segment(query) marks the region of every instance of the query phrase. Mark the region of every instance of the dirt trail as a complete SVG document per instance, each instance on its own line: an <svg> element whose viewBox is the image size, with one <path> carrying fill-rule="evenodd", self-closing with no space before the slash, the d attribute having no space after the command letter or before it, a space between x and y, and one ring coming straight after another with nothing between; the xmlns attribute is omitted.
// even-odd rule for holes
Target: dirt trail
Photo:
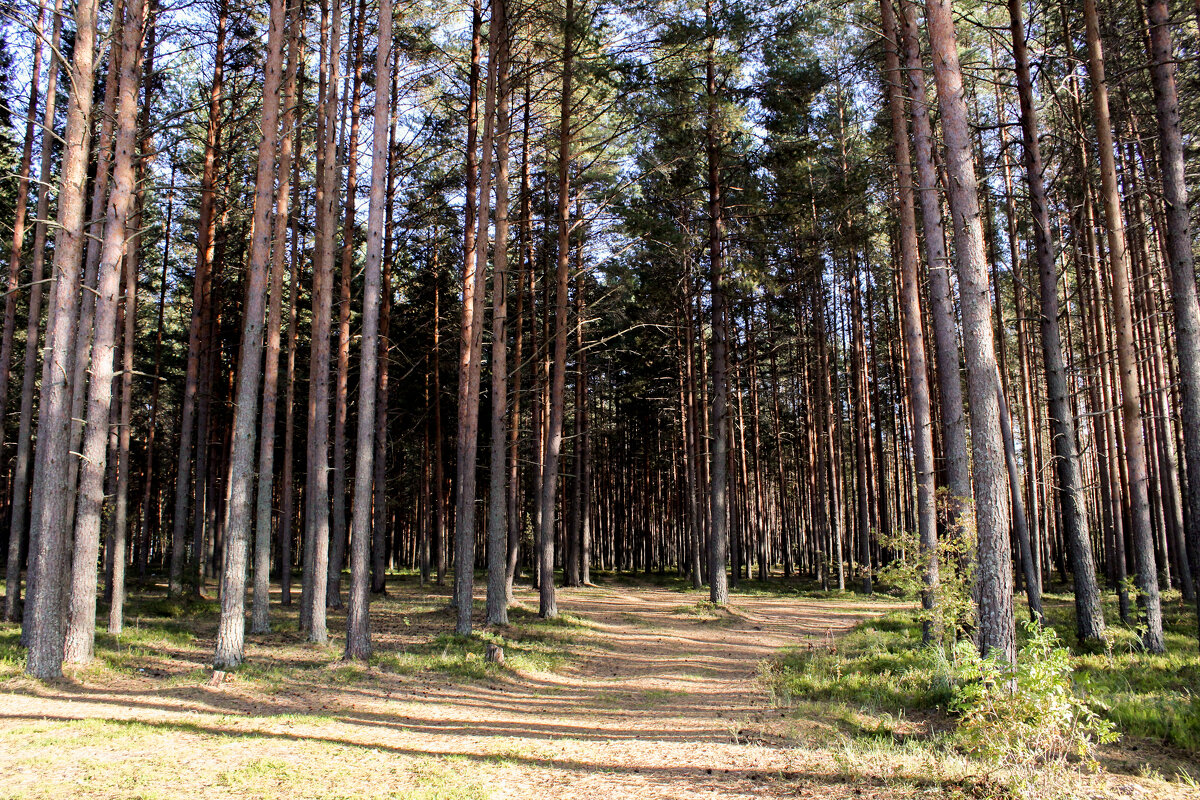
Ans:
<svg viewBox="0 0 1200 800"><path fill-rule="evenodd" d="M737 597L728 614L696 605L697 596L660 589L607 587L562 591L558 606L585 621L580 658L561 672L465 683L436 675L383 678L346 686L297 685L269 694L235 682L219 689L132 679L120 684L79 682L53 686L27 686L17 693L0 695L0 727L36 721L93 718L134 722L177 732L180 765L226 759L236 766L249 741L261 756L297 759L297 744L334 743L408 757L456 756L480 768L468 770L484 796L533 798L663 798L813 796L805 784L822 796L864 797L861 791L830 777L831 765L798 762L807 756L770 732L779 719L757 678L758 662L785 646L825 642L884 607L863 602ZM192 755L188 736L222 744ZM197 777L204 797L248 796L235 791L213 791ZM126 747L113 744L113 754L128 759ZM533 594L519 593L518 600L535 603Z"/></svg>

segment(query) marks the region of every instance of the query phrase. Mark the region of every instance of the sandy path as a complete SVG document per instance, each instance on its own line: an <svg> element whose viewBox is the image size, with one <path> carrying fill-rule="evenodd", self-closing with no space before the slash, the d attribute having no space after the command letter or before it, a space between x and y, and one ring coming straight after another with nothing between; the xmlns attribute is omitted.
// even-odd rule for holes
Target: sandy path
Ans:
<svg viewBox="0 0 1200 800"><path fill-rule="evenodd" d="M90 687L86 682L34 688L0 696L0 725L14 725L34 719L78 719L90 717L138 721L200 735L257 734L254 746L263 752L295 753L296 743L335 742L404 756L452 755L480 764L487 790L495 797L550 798L666 798L804 796L865 796L857 789L832 778L830 764L803 763L810 756L771 734L771 720L779 720L757 678L758 662L782 647L830 639L883 607L866 602L736 597L732 613L719 615L690 605L698 597L659 589L605 587L561 592L559 608L585 620L590 628L582 643L582 658L560 673L523 676L514 679L463 683L437 676L407 677L342 687L296 686L268 695L235 682L217 690L195 685L155 688L152 681Z"/></svg>

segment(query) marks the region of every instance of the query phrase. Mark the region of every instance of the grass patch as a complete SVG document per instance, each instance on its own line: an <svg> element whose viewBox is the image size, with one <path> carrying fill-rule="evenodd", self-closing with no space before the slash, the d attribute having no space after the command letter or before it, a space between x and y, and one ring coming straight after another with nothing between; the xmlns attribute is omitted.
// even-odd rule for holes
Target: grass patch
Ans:
<svg viewBox="0 0 1200 800"><path fill-rule="evenodd" d="M825 717L837 720L843 732L858 734L895 730L887 720L914 715L924 720L926 733L950 727L949 705L953 697L954 666L940 649L922 646L919 620L914 612L895 612L863 623L835 643L792 648L760 666L762 677L777 705L811 711L812 701L825 704ZM1073 601L1070 595L1050 594L1044 598L1048 623L1063 641L1072 645L1071 665L1074 688L1100 717L1113 723L1120 734L1154 740L1196 758L1200 753L1200 656L1196 649L1194 612L1173 592L1167 592L1163 604L1168 653L1156 656L1140 651L1137 631L1119 623L1115 598L1105 598L1111 646L1104 652L1081 651L1075 635ZM1027 635L1019 626L1019 643L1024 644Z"/></svg>

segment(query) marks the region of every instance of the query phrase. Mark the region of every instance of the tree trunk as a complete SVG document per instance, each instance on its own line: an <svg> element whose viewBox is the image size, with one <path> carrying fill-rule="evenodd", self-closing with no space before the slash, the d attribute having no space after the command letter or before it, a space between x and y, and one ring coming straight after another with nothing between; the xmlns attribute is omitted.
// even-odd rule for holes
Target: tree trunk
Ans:
<svg viewBox="0 0 1200 800"><path fill-rule="evenodd" d="M318 220L313 269L313 318L311 340L308 418L308 462L306 491L304 583L307 612L302 614L302 623L312 643L327 643L326 598L329 557L330 518L329 503L329 369L336 200L337 182L337 139L335 128L338 110L337 94L340 32L340 0L326 1L322 9L322 27L328 30L328 47L323 51L322 64L324 94L321 108L323 137L318 139L321 155L321 170L316 197Z"/></svg>
<svg viewBox="0 0 1200 800"><path fill-rule="evenodd" d="M270 567L275 438L281 336L283 280L290 213L292 138L295 116L294 104L299 47L299 2L293 2L287 10L288 61L282 101L283 109L278 149L278 184L274 212L273 249L271 253L270 276L259 444L255 520L253 601L251 615L251 634L264 634L270 631L269 613Z"/></svg>
<svg viewBox="0 0 1200 800"><path fill-rule="evenodd" d="M1055 263L1032 83L1020 0L1008 0L1020 105L1026 171L1033 219L1034 245L1040 280L1042 345L1047 389L1047 396L1064 535L1074 578L1077 633L1081 641L1102 641L1104 633L1104 620L1088 524L1069 388L1059 329L1059 306Z"/></svg>
<svg viewBox="0 0 1200 800"><path fill-rule="evenodd" d="M221 127L221 110L223 94L223 76L228 0L222 0L218 11L216 46L213 77L209 95L209 108L203 171L200 186L200 204L197 228L197 264L193 285L193 298L181 415L181 426L176 478L168 589L170 594L181 594L182 588L185 542L191 479L191 466L197 399L200 377L202 343L205 291L211 269L213 218L216 196L216 178L217 150ZM201 477L197 471L197 513L200 506ZM203 448L207 445L201 438L197 446ZM199 561L199 552L193 552L193 559Z"/></svg>
<svg viewBox="0 0 1200 800"><path fill-rule="evenodd" d="M138 124L139 55L145 11L145 0L128 0L124 7L112 181L106 212L102 249L98 265L95 310L95 335L87 408L86 435L83 447L79 515L76 526L68 626L65 639L66 661L82 665L92 659L96 617L97 558L103 505L110 409L113 390L115 340L122 258L126 243L127 222L134 198L136 177L134 162ZM130 255L125 256L127 274L133 271ZM126 346L126 361L131 360L132 347ZM122 569L124 555L120 552L113 557L122 559ZM127 321L125 335L130 340L129 331ZM132 309L125 316L132 319Z"/></svg>
<svg viewBox="0 0 1200 800"><path fill-rule="evenodd" d="M498 99L496 119L496 192L495 239L493 251L493 285L491 425L490 465L489 476L487 624L492 625L507 625L507 555L508 535L507 524L506 459L507 373L506 330L507 308L507 259L509 227L509 156L511 83L508 72L509 50L509 33L505 0L493 0L490 39L492 44L488 70L494 72Z"/></svg>
<svg viewBox="0 0 1200 800"><path fill-rule="evenodd" d="M1011 510L1000 419L999 372L996 358L987 268L970 132L950 0L928 0L927 21L938 94L945 151L946 189L953 225L972 424L976 526L978 541L978 607L979 645L982 653L994 652L1009 663L1015 663L1016 651L1009 530Z"/></svg>
<svg viewBox="0 0 1200 800"><path fill-rule="evenodd" d="M555 500L565 412L565 389L568 334L568 293L570 257L570 170L572 158L572 102L574 61L575 11L574 0L566 0L563 28L562 78L559 129L558 178L556 211L557 221L557 259L555 275L555 309L552 366L549 388L549 409L542 467L541 494L541 515L538 546L539 580L540 595L539 616L545 619L557 617L554 562Z"/></svg>
<svg viewBox="0 0 1200 800"><path fill-rule="evenodd" d="M960 372L960 355L950 283L949 260L945 250L945 236L933 147L933 137L924 67L921 57L915 9L911 0L900 0L900 7L908 93L912 104L913 143L917 178L917 195L921 209L929 281L930 309L934 333L940 417L943 435L943 452L950 499L948 514L951 527L955 525L963 504L971 498L971 488L967 444L967 422L965 417Z"/></svg>
<svg viewBox="0 0 1200 800"><path fill-rule="evenodd" d="M1136 580L1146 628L1143 635L1143 645L1149 652L1160 653L1165 651L1149 501L1149 481L1144 435L1140 417L1141 391L1138 380L1132 313L1129 258L1113 146L1113 139L1103 52L1095 0L1085 0L1084 9L1088 55L1088 67L1094 101L1102 186L1102 201L1107 231L1112 284L1114 323L1116 338L1126 464L1128 475L1129 514L1137 568Z"/></svg>
<svg viewBox="0 0 1200 800"><path fill-rule="evenodd" d="M64 131L56 234L52 272L54 280L46 342L47 355L43 360L38 439L32 497L29 606L25 620L28 632L27 674L43 679L60 677L64 650L62 582L67 531L64 519L69 476L70 407L72 350L75 337L79 268L85 236L84 204L90 136L88 121L91 111L95 61L96 7L94 0L78 0L75 11L76 33L70 84L83 90L71 94Z"/></svg>
<svg viewBox="0 0 1200 800"><path fill-rule="evenodd" d="M26 115L25 135L19 169L6 295L2 338L0 338L0 413L7 413L8 395L16 318L16 304L20 281L20 266L22 255L28 199L33 142L36 135L36 118L41 68L43 25L46 7L45 0L40 0L34 26L34 48L30 79L30 95ZM17 621L20 617L20 577L23 553L24 525L10 525L6 569L6 585L4 619L8 621ZM0 424L0 458L3 454L4 426ZM38 192L39 198L47 193L40 187ZM14 507L15 499L10 496L10 508Z"/></svg>
<svg viewBox="0 0 1200 800"><path fill-rule="evenodd" d="M945 633L937 628L933 614L937 606L938 573L936 489L930 392L923 323L920 305L920 288L917 262L919 257L907 121L899 54L899 32L891 0L880 0L886 49L886 76L897 176L900 236L900 305L902 328L908 361L909 395L913 420L912 445L917 487L918 536L925 588L922 594L923 620L923 639L927 644L941 638Z"/></svg>
<svg viewBox="0 0 1200 800"><path fill-rule="evenodd" d="M387 175L389 168L389 95L386 89L392 36L392 0L380 0L378 42L375 67L376 85L373 130L372 165L365 270L356 455L351 543L350 587L345 658L366 661L371 651L369 620L371 516L375 423L376 385L379 357L379 317Z"/></svg>
<svg viewBox="0 0 1200 800"><path fill-rule="evenodd" d="M1169 263L1180 381L1180 417L1183 435L1187 482L1187 541L1194 584L1200 589L1200 306L1197 296L1178 94L1175 75L1176 70L1169 24L1169 8L1166 0L1149 0L1151 74L1156 103L1161 167L1166 218L1166 254ZM1200 591L1196 592L1200 610Z"/></svg>
<svg viewBox="0 0 1200 800"><path fill-rule="evenodd" d="M728 579L725 569L728 547L727 475L729 430L727 372L727 334L723 256L724 220L720 178L721 158L715 55L715 32L711 0L706 0L707 51L706 66L706 144L708 189L709 237L712 325L712 376L711 511L712 516L709 552L710 600L721 607L728 603Z"/></svg>
<svg viewBox="0 0 1200 800"><path fill-rule="evenodd" d="M471 635L474 578L476 479L479 391L482 345L483 301L486 291L484 280L487 257L487 205L490 188L490 133L492 122L487 98L493 98L490 78L485 89L485 136L482 169L477 162L477 125L482 19L481 1L475 0L473 7L470 79L468 118L466 194L461 336L459 365L455 527L455 573L454 596L457 610L456 631L459 635Z"/></svg>

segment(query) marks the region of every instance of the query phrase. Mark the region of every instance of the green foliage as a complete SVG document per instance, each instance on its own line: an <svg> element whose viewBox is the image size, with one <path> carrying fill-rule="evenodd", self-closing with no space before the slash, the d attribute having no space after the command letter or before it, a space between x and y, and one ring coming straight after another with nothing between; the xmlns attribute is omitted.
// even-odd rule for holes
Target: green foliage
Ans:
<svg viewBox="0 0 1200 800"><path fill-rule="evenodd" d="M1026 625L1027 638L1014 666L1005 663L994 653L983 658L971 641L959 641L954 649L956 676L951 710L958 718L957 741L968 753L988 760L1017 765L1062 761L1071 755L1094 765L1094 747L1099 743L1110 743L1118 738L1112 722L1098 715L1072 684L1072 658L1053 630L1031 622Z"/></svg>
<svg viewBox="0 0 1200 800"><path fill-rule="evenodd" d="M952 521L948 512L951 500L947 490L943 487L938 489L937 502L945 533L939 536L937 546L938 584L933 597L932 608L921 608L920 619L932 631L934 639L940 641L947 637L956 640L966 635L974 626L976 609L971 589L974 579L975 562L973 556L977 539L973 507L970 501L959 501L959 514ZM925 561L920 555L920 545L917 534L911 531L898 530L892 535L880 535L881 545L907 557L895 559L878 572L879 581L907 599L920 599L927 590Z"/></svg>

